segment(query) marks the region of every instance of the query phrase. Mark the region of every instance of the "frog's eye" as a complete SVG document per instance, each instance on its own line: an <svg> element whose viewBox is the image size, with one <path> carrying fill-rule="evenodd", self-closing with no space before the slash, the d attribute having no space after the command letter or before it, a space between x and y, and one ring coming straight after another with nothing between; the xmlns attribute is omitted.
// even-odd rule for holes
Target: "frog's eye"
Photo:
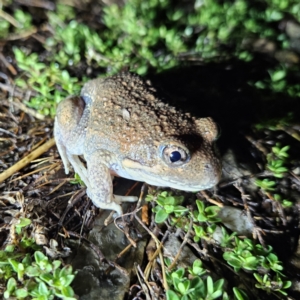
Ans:
<svg viewBox="0 0 300 300"><path fill-rule="evenodd" d="M170 153L170 157L169 157L171 162L174 163L181 160L181 153L178 151L174 151Z"/></svg>
<svg viewBox="0 0 300 300"><path fill-rule="evenodd" d="M173 166L180 166L182 165L190 160L190 155L188 150L183 148L176 145L161 145L160 148L160 153L161 157L168 165Z"/></svg>

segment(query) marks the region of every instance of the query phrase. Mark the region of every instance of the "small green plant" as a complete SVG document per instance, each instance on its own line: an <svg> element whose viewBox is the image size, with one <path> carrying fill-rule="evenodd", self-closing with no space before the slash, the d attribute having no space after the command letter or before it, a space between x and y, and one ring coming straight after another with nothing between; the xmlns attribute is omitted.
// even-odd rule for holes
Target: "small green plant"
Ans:
<svg viewBox="0 0 300 300"><path fill-rule="evenodd" d="M223 254L223 258L227 261L228 264L234 268L235 272L239 272L242 269L249 271L259 271L263 274L267 274L262 277L259 273L254 273L255 278L260 283L256 286L269 292L279 292L286 295L286 292L282 290L291 287L291 281L283 281L281 277L285 277L281 272L283 268L281 261L279 261L277 256L272 251L272 247L268 246L265 250L260 244L255 244L253 240L247 239L242 240L235 236L234 240L230 239L226 245L226 250ZM270 279L270 272L273 272L274 276L273 280Z"/></svg>
<svg viewBox="0 0 300 300"><path fill-rule="evenodd" d="M260 272L256 274L273 273L277 281L273 292L286 293L281 290L288 288L290 281L284 281L284 288L277 289L277 286L282 286L283 268L281 261L279 261L271 246L266 248L250 239L238 237L235 232L229 234L224 227L220 227L217 223L221 221L218 215L220 208L216 206L205 206L204 201L196 200L197 211L185 210L180 206L177 218L173 209L176 205L176 197L166 192L162 192L156 197L152 195L147 196L147 201L154 200L158 205L152 210L156 213L155 220L165 221L168 217L171 222L175 220L174 224L185 232L189 232L192 227L192 236L195 242L199 242L202 240L213 243L222 250L224 260L237 272L245 271L248 272ZM216 299L210 297L214 297L219 294L216 289L212 288L210 279L206 282L198 278L205 274L206 270L202 268L202 262L197 260L188 270L192 279L186 277L184 269L179 269L168 277L173 287L167 293L168 299L199 299ZM234 292L236 299L248 299L246 294L243 291L236 288ZM207 289L209 284L209 298L205 298L202 294L195 294L195 290L200 289L203 291L205 285ZM276 184L275 182L271 183L267 180L262 180L267 190ZM217 236L221 236L217 244L214 240L214 233L218 226L220 231ZM285 151L274 151L280 156L285 156ZM181 204L184 199L179 197L177 201ZM159 214L157 218L159 212L162 216L161 220ZM179 219L185 219L182 223Z"/></svg>
<svg viewBox="0 0 300 300"><path fill-rule="evenodd" d="M293 202L287 199L282 199L282 196L278 194L275 194L273 195L274 199L275 200L282 204L283 207L291 207L293 204Z"/></svg>
<svg viewBox="0 0 300 300"><path fill-rule="evenodd" d="M172 300L204 299L211 300L219 298L223 293L224 280L220 279L214 282L212 278L208 275L204 280L203 276L206 272L206 270L202 268L202 263L200 260L196 260L193 265L189 270L190 275L188 277L185 268L180 268L173 272L167 273L167 277L168 283L171 288L166 293L167 299Z"/></svg>
<svg viewBox="0 0 300 300"><path fill-rule="evenodd" d="M254 255L253 256L254 247L253 243L250 239L240 240L239 238L235 237L235 247L229 251L224 252L223 257L228 263L230 265L234 268L235 272L237 272L241 269L250 270L256 270L257 267L259 263L259 258Z"/></svg>
<svg viewBox="0 0 300 300"><path fill-rule="evenodd" d="M21 299L31 296L31 299L42 300L54 299L55 296L66 300L75 300L73 289L69 287L75 276L72 271L72 267L67 265L60 269L61 261L57 260L51 262L41 251L36 251L34 254L34 261L32 261L30 255L26 254L25 258L21 261L15 259L9 258L8 261L13 271L10 278L7 280L6 289L4 293L4 298L7 299L14 297Z"/></svg>
<svg viewBox="0 0 300 300"><path fill-rule="evenodd" d="M35 94L27 103L28 106L37 110L42 114L54 116L55 114L56 105L64 98L71 94L78 93L80 89L77 78L72 78L66 70L61 70L57 64L53 63L49 65L40 62L37 53L28 54L18 48L13 48L18 67L26 72L26 77L20 77L16 79L16 84L20 87L32 90Z"/></svg>
<svg viewBox="0 0 300 300"><path fill-rule="evenodd" d="M262 289L268 292L268 293L276 291L286 296L287 296L287 294L284 290L289 288L292 284L291 281L284 281L283 282L279 275L280 274L276 274L274 278L270 278L270 277L267 273L263 276L262 276L254 272L254 276L258 283L255 285L257 288Z"/></svg>
<svg viewBox="0 0 300 300"><path fill-rule="evenodd" d="M39 249L41 248L35 242L33 238L29 238L26 230L31 224L31 220L27 218L21 217L13 226L12 232L15 232L14 240L14 244L7 245L5 249L0 251L0 284L6 287L4 294L4 299L22 299L45 300L50 300L56 297L67 300L75 300L73 290L70 285L75 276L71 266L65 266L61 269L61 260L50 261ZM32 250L37 250L32 254Z"/></svg>
<svg viewBox="0 0 300 300"><path fill-rule="evenodd" d="M224 248L229 247L230 247L231 243L234 241L235 237L237 234L236 232L230 233L232 234L227 233L226 229L222 226L221 228L222 234L222 238L220 242L220 246Z"/></svg>
<svg viewBox="0 0 300 300"><path fill-rule="evenodd" d="M171 219L171 223L176 225L177 227L186 228L187 230L187 224L189 223L189 219L192 219L195 223L199 223L208 222L212 223L221 222L217 215L220 209L218 206L213 206L205 207L204 201L196 200L196 204L198 209L192 212L187 213L189 209L181 205L184 200L184 196L174 196L166 191L159 193L156 198L152 195L148 195L146 198L147 201L155 201L157 205L154 207L153 211L155 214L155 222L160 223L164 222L170 215ZM210 227L213 228L213 226Z"/></svg>
<svg viewBox="0 0 300 300"><path fill-rule="evenodd" d="M0 19L0 38L4 38L8 35L10 24L8 21L1 18Z"/></svg>
<svg viewBox="0 0 300 300"><path fill-rule="evenodd" d="M291 146L286 146L282 147L278 142L276 146L272 147L272 152L267 155L267 163L266 168L272 172L272 176L276 178L283 178L289 170L286 166L288 162L289 154L287 153ZM276 182L272 180L266 178L262 180L258 179L255 180L255 184L259 187L265 192L269 193L276 190ZM286 199L282 199L281 195L276 193L271 198L281 203L283 207L288 207L292 206L292 202Z"/></svg>
<svg viewBox="0 0 300 300"><path fill-rule="evenodd" d="M290 148L290 146L288 146L280 147L280 144L275 145L277 146L272 147L272 153L270 153L267 157L267 169L268 169L272 172L274 177L279 178L283 178L285 174L288 170L288 168L284 166L286 163L289 156L287 152Z"/></svg>
<svg viewBox="0 0 300 300"><path fill-rule="evenodd" d="M158 205L153 209L153 212L155 212L155 222L157 223L161 223L165 221L169 216L170 214L174 214L175 217L179 217L184 215L188 210L188 209L180 205L183 202L184 198L183 196L175 196L165 191L159 194L156 198L152 198L150 194L146 199L148 201L154 200Z"/></svg>
<svg viewBox="0 0 300 300"><path fill-rule="evenodd" d="M5 280L5 281L11 277L13 272L13 270L9 262L9 259L18 259L18 258L23 256L23 254L21 253L15 253L14 250L15 247L13 245L9 245L7 246L6 246L5 250L0 250L0 280Z"/></svg>
<svg viewBox="0 0 300 300"><path fill-rule="evenodd" d="M55 34L47 39L43 45L46 49L48 55L43 58L43 63L37 58L34 62L28 52L22 61L15 52L18 67L26 72L26 77L16 81L17 86L32 89L37 92L27 104L31 107L46 115L54 116L57 103L67 95L78 92L79 88L75 78L71 77L66 69L88 66L107 74L114 74L126 67L141 75L147 74L150 69L159 72L178 66L185 57L187 62L191 59L205 61L228 59L234 56L246 61L251 60L254 56L245 44L245 40L266 39L277 44L279 49L289 48L290 42L288 36L280 31L280 26L273 26L288 13L292 18L299 19L299 4L293 0L286 0L287 5L266 1L261 5L252 5L247 0L203 1L197 1L188 9L182 5L175 5L169 0L153 0L149 1L135 0L128 0L123 6L115 4L104 6L97 29L92 29L81 21L76 20L76 11L72 7L58 4L55 12L48 12L47 16ZM260 89L269 89L276 92L281 92L297 98L300 94L300 84L288 82L289 73L297 74L297 70L284 64L268 69L269 77L250 84ZM30 15L20 10L16 10L14 17L21 28L16 27L16 31L30 28L32 23ZM1 32L5 37L12 27L7 20L0 19ZM70 87L61 86L62 82L66 83L66 77ZM33 78L31 83L26 83L27 79ZM42 67L37 73L37 66ZM281 10L284 5L284 15Z"/></svg>
<svg viewBox="0 0 300 300"><path fill-rule="evenodd" d="M258 179L255 180L255 184L263 190L266 191L273 191L275 190L276 182L268 179L267 178L262 180Z"/></svg>
<svg viewBox="0 0 300 300"><path fill-rule="evenodd" d="M233 288L234 295L237 300L249 300L249 297L248 296L243 290L236 287Z"/></svg>
<svg viewBox="0 0 300 300"><path fill-rule="evenodd" d="M208 222L213 223L220 222L221 219L217 217L218 214L220 210L221 209L217 206L211 206L205 207L204 201L196 200L196 203L198 210L193 212L193 215L194 221L203 222Z"/></svg>
<svg viewBox="0 0 300 300"><path fill-rule="evenodd" d="M205 274L206 272L206 271L202 266L202 261L198 259L194 261L192 267L188 267L188 272L193 276L201 276Z"/></svg>
<svg viewBox="0 0 300 300"><path fill-rule="evenodd" d="M210 240L212 239L212 236L216 229L216 225L214 224L209 225L205 226L206 225L201 225L193 224L193 228L195 233L194 240L195 242L199 242L201 239Z"/></svg>
<svg viewBox="0 0 300 300"><path fill-rule="evenodd" d="M18 23L18 27L14 29L16 30L14 31L27 30L32 27L32 18L30 14L29 13L25 13L24 11L20 9L16 9L14 12L14 17L15 19Z"/></svg>
<svg viewBox="0 0 300 300"><path fill-rule="evenodd" d="M85 186L85 184L77 173L75 173L74 176L74 180L71 180L70 183L73 184L78 184L82 186Z"/></svg>
<svg viewBox="0 0 300 300"><path fill-rule="evenodd" d="M29 13L25 13L23 10L19 9L15 9L13 15L11 15L2 10L3 0L0 7L0 38L6 38L10 33L14 35L15 34L22 34L22 32L30 30L33 26L32 25L32 18L30 14Z"/></svg>

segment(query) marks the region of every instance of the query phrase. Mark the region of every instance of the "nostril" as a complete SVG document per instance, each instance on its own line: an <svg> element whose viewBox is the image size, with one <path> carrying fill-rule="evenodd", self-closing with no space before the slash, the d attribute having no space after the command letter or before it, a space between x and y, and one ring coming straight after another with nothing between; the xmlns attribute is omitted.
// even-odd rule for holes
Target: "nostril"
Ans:
<svg viewBox="0 0 300 300"><path fill-rule="evenodd" d="M204 170L206 171L211 170L212 167L211 164L207 163L205 164L204 165Z"/></svg>

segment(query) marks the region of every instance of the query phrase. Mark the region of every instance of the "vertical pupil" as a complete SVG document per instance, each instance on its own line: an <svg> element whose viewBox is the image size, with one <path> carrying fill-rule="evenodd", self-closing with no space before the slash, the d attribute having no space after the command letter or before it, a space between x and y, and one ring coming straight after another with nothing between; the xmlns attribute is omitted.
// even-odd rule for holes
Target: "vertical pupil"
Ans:
<svg viewBox="0 0 300 300"><path fill-rule="evenodd" d="M173 151L170 155L170 161L172 162L176 162L180 160L181 159L181 155L179 151Z"/></svg>

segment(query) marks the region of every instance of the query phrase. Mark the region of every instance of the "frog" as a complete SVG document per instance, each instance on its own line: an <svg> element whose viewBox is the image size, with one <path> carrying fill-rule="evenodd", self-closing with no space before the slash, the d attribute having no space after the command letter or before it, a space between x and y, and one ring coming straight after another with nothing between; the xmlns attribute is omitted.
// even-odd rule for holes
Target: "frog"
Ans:
<svg viewBox="0 0 300 300"><path fill-rule="evenodd" d="M214 187L219 182L221 174L221 163L215 145L219 132L218 127L211 117L197 117L190 112L186 112L173 106L150 81L130 72L124 72L116 75L93 79L84 84L80 94L67 97L58 104L54 125L54 135L58 151L63 162L65 173L69 174L71 165L87 187L87 194L95 206L105 210L114 210L118 217L122 215L122 202L129 201L136 201L138 197L113 195L113 176L117 176L146 183L153 186L173 188L179 190L194 192Z"/></svg>

